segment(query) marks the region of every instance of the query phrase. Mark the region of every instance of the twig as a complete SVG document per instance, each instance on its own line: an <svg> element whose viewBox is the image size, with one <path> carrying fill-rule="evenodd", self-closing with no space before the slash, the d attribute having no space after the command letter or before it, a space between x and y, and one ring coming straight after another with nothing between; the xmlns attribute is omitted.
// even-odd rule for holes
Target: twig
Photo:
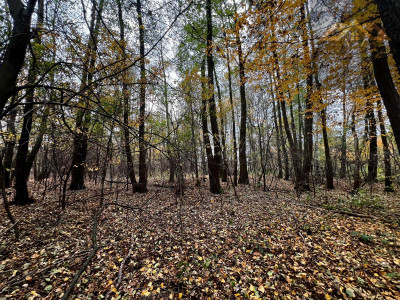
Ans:
<svg viewBox="0 0 400 300"><path fill-rule="evenodd" d="M92 233L92 249L89 255L74 277L63 296L62 296L61 300L66 300L72 292L80 277L86 269L93 259L99 248L97 241L97 237L98 219L103 211L104 211L105 207L113 205L133 210L135 209L142 210L142 207L134 207L127 205L120 204L115 202L110 202L102 205L97 212L94 217Z"/></svg>
<svg viewBox="0 0 400 300"><path fill-rule="evenodd" d="M122 280L122 274L124 266L132 254L135 244L134 240L133 233L131 235L131 239L132 243L127 255L125 257L121 263L119 269L117 282L115 287L116 287L117 290L121 284ZM105 298L105 299L109 299L111 292L111 290L109 290L106 295Z"/></svg>

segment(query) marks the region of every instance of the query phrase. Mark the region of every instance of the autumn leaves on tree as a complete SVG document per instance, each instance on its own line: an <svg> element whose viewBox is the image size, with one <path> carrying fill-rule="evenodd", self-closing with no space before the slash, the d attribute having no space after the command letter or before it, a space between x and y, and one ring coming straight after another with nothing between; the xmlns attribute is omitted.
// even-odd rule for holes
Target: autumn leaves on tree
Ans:
<svg viewBox="0 0 400 300"><path fill-rule="evenodd" d="M194 173L199 178L199 164L209 177L211 193L223 193L221 181L235 184L263 184L265 191L267 174L292 181L297 192L309 191L317 182L324 182L327 189L334 189L334 178L352 178L354 190L361 186L365 167L365 181L372 184L384 175L387 191L393 190L394 174L391 157L398 151L391 144L400 144L400 100L397 88L399 57L398 15L400 6L392 0L374 2L342 0L332 3L333 19L340 20L327 31L318 25L325 12L317 15L318 8L303 0L262 2L233 1L229 3L207 0L203 4L190 2L171 19L172 26L164 31L158 29L149 2L128 4L121 0L116 1L114 20L106 12L112 3L106 0L92 1L82 6L87 32L71 26L65 33L71 43L58 51L59 36L47 33L47 27L58 22L56 13L44 15L44 9L59 11L61 3L51 4L41 1L9 1L7 5L12 21L0 67L1 118L7 123L3 158L5 188L15 179L15 204L26 204L32 202L27 189L31 168L37 173L43 155L48 152L49 131L55 129L54 120L61 120L59 125L71 138L69 160L58 174L71 190L85 189L89 173L96 177L96 170L102 169L103 181L119 181L120 176L127 178L133 192L147 192L149 173L156 174L163 164L154 162L165 154L169 165L169 181L174 183L177 170L182 173ZM174 25L177 39L170 45L164 41ZM190 152L190 168L184 166L182 151ZM113 160L117 160L124 167L114 177ZM186 135L190 136L191 149L180 146ZM154 106L159 96L164 112ZM76 76L74 80L61 79L67 73ZM112 144L121 140L120 150L116 152ZM96 165L92 167L92 151L96 152ZM133 11L135 16L132 22L126 19ZM182 88L183 98L173 88ZM342 112L334 118L330 117L334 111ZM100 167L101 156L106 157L105 163ZM35 100L51 95L47 101ZM173 83L169 82L171 77L180 78ZM183 99L181 108L175 103ZM99 150L104 142L105 153ZM255 100L265 96L262 102Z"/></svg>

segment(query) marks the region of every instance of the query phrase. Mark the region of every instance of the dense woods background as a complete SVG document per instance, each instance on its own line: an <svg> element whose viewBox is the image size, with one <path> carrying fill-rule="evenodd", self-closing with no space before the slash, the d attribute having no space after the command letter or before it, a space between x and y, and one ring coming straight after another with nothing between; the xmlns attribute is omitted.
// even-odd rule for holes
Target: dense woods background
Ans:
<svg viewBox="0 0 400 300"><path fill-rule="evenodd" d="M286 295L290 298L369 297L380 294L391 300L399 295L398 224L398 189L400 181L400 98L398 93L400 64L400 3L395 0L296 0L246 1L196 0L192 1L114 0L49 1L45 0L7 0L0 3L0 102L2 211L0 261L1 294L11 297L68 297L75 294L121 298L126 297L256 297ZM296 260L298 253L289 253L293 247L318 247L324 254L344 235L339 228L344 228L345 245L360 257L342 264L353 264L353 280L318 278L305 283L315 269L302 269L307 263L288 262L295 268L264 268L257 257L279 262L289 257ZM229 263L219 256L243 247L244 255L251 255L256 262L249 268L253 282L242 275L247 266L233 267L234 277L226 270L212 278L211 268L227 267ZM177 259L169 282L158 270L153 247L160 241L159 259L166 260L168 251L187 257ZM95 279L94 261L101 265L101 253L116 254L116 263ZM40 269L28 260L43 257L46 242L56 247ZM370 267L366 257L384 256L386 265ZM332 262L321 254L317 265L333 270ZM115 234L106 244L101 241L104 231ZM311 234L328 229L331 233L322 238ZM71 262L65 262L71 253L59 256L63 250L75 252ZM265 229L262 223L286 229ZM200 251L203 244L211 249L208 254ZM360 253L356 243L361 243L365 253ZM338 219L326 221L332 212ZM350 277L340 269L337 276ZM188 257L196 257L195 268ZM287 281L283 284L274 284L274 280ZM204 226L209 233L197 231ZM63 235L70 240L64 246Z"/></svg>

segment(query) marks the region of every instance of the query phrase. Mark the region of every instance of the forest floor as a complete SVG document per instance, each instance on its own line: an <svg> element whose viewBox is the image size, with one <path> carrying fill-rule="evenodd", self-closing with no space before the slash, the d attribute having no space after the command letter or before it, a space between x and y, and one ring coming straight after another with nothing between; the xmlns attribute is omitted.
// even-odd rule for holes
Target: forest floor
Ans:
<svg viewBox="0 0 400 300"><path fill-rule="evenodd" d="M119 205L107 205L99 216L96 238L99 248L75 287L71 299L110 299L155 298L231 299L235 298L292 299L400 299L400 192L384 194L380 183L357 196L349 196L344 185L333 191L327 191L322 188L296 199L291 185L282 181L271 192L255 191L253 187L239 186L236 191L226 187L223 195L215 196L208 192L206 182L197 188L188 179L184 197L179 199L167 184L151 182L148 194L132 194L124 189L106 190L105 203L113 202ZM11 207L22 231L20 240L14 242L10 223L1 204L0 213L0 299L59 299L67 289L76 273L92 251L92 233L94 216L99 208L99 188L89 185L87 190L69 193L67 208L61 213L55 191L47 192L44 197L41 189L32 185L33 197L38 200L32 205L24 207Z"/></svg>

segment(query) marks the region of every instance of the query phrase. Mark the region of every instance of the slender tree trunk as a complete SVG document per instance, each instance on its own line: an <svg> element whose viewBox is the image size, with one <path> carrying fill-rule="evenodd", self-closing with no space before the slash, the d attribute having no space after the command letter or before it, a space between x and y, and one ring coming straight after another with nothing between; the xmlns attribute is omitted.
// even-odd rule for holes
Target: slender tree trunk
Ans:
<svg viewBox="0 0 400 300"><path fill-rule="evenodd" d="M207 113L207 90L206 85L204 81L205 77L205 64L204 59L201 65L201 85L202 95L201 116L203 136L203 139L206 152L207 160L208 171L210 184L210 191L215 194L221 193L221 188L219 178L219 170L218 166L215 162L215 157L212 152L212 149L209 134L208 128Z"/></svg>
<svg viewBox="0 0 400 300"><path fill-rule="evenodd" d="M302 191L303 185L303 178L301 164L301 158L299 155L298 150L295 145L290 128L286 110L286 103L283 97L280 74L280 70L278 58L277 54L275 49L273 49L274 65L274 70L276 74L276 85L278 105L282 115L284 127L289 145L292 161L294 172L295 185L295 189L298 194Z"/></svg>
<svg viewBox="0 0 400 300"><path fill-rule="evenodd" d="M355 156L354 176L353 191L355 192L359 189L361 185L360 168L360 157L359 144L358 135L356 129L355 112L355 108L353 108L352 117L351 127L353 135L354 140Z"/></svg>
<svg viewBox="0 0 400 300"><path fill-rule="evenodd" d="M241 113L239 141L239 177L238 184L249 184L249 179L247 167L246 146L246 132L247 112L247 108L245 86L246 82L244 66L244 60L243 56L242 47L239 30L235 30L237 49L238 47L239 70L239 74L240 86L239 86L241 105ZM237 20L235 22L235 26L238 27Z"/></svg>
<svg viewBox="0 0 400 300"><path fill-rule="evenodd" d="M145 136L146 102L146 81L145 58L144 31L144 25L143 27L142 17L141 0L137 0L137 16L139 28L139 50L141 59L140 62L140 86L139 97L140 101L139 108L139 117L140 121L139 128L139 183L136 185L135 192L147 192L147 177L146 154L146 145Z"/></svg>
<svg viewBox="0 0 400 300"><path fill-rule="evenodd" d="M169 135L171 134L170 129L170 118L169 107L168 94L167 83L164 60L163 49L162 40L160 44L161 52L161 61L163 76L163 87L164 101L166 113L166 117L167 133ZM175 165L174 160L172 156L172 153L171 148L169 143L167 143L167 152L169 159L169 182L171 183L175 181ZM171 137L172 139L172 134Z"/></svg>
<svg viewBox="0 0 400 300"><path fill-rule="evenodd" d="M327 130L326 108L323 108L321 112L322 128L323 139L324 145L325 158L326 178L326 188L329 189L334 189L334 176L332 160L330 152L329 142Z"/></svg>
<svg viewBox="0 0 400 300"><path fill-rule="evenodd" d="M292 100L289 104L290 116L291 120L290 120L292 135L293 133L293 138L295 146L298 150L300 154L300 152L297 141L297 133L294 118L293 107L293 103ZM289 99L291 99L290 93L289 95Z"/></svg>
<svg viewBox="0 0 400 300"><path fill-rule="evenodd" d="M290 172L289 161L288 155L286 147L286 143L284 137L283 131L285 130L283 125L282 122L282 117L281 110L280 106L281 106L280 102L278 101L277 105L278 107L278 113L279 131L281 144L283 156L284 163L284 167L285 173L284 180L289 180L290 176Z"/></svg>
<svg viewBox="0 0 400 300"><path fill-rule="evenodd" d="M34 162L36 158L42 144L44 135L47 131L47 121L49 114L49 110L50 112L49 106L47 106L44 111L41 120L38 133L34 144L32 148L27 157L26 170L27 174L29 174L32 168Z"/></svg>
<svg viewBox="0 0 400 300"><path fill-rule="evenodd" d="M347 159L346 151L347 153L346 146L347 126L346 104L346 92L344 88L342 103L343 117L342 115L343 121L342 126L341 147L341 154L340 163L341 161L340 168L340 178L343 179L346 177L346 157Z"/></svg>
<svg viewBox="0 0 400 300"><path fill-rule="evenodd" d="M232 81L230 64L229 51L227 51L227 60L228 76L229 98L231 108L232 128L233 150L233 169L234 185L236 186L238 182L238 171L237 150L236 130L235 111L233 101Z"/></svg>
<svg viewBox="0 0 400 300"><path fill-rule="evenodd" d="M128 175L132 188L132 190L137 183L135 173L133 160L132 153L130 145L129 118L130 107L129 102L129 92L127 82L127 72L122 72L122 87L123 109L123 122L124 144L124 150L126 158L127 164L127 169ZM125 32L125 25L123 17L123 13L121 0L117 0L118 11L118 15L120 31L120 43L122 48L123 54L123 58L126 59Z"/></svg>
<svg viewBox="0 0 400 300"><path fill-rule="evenodd" d="M15 123L17 112L17 110L13 110L9 116L9 119L7 123L7 132L11 135L7 137L5 146L5 150L3 160L3 167L5 189L11 187L11 172L13 160L14 149L16 142L16 136Z"/></svg>
<svg viewBox="0 0 400 300"><path fill-rule="evenodd" d="M369 150L368 171L368 181L372 183L372 182L377 180L378 157L377 135L376 122L374 111L374 106L369 99L367 102L367 113L366 115L368 120L369 130L369 136L368 134L369 142Z"/></svg>
<svg viewBox="0 0 400 300"><path fill-rule="evenodd" d="M197 153L197 145L195 135L195 117L193 109L193 103L190 93L189 95L190 108L191 120L191 134L192 148L192 152L194 168L196 181L196 185L198 185L200 184L199 179L198 162Z"/></svg>
<svg viewBox="0 0 400 300"><path fill-rule="evenodd" d="M310 188L310 177L312 170L313 146L313 105L311 97L313 92L312 88L313 84L312 68L311 63L311 58L310 51L308 43L309 38L308 37L306 25L306 19L304 5L301 5L300 10L301 16L301 20L303 24L302 35L304 54L305 71L307 76L306 81L306 90L307 88L306 97L305 119L304 122L304 143L303 164L304 188L308 191Z"/></svg>
<svg viewBox="0 0 400 300"><path fill-rule="evenodd" d="M380 126L381 138L383 146L384 157L385 177L385 190L386 192L390 192L394 191L392 183L392 173L391 168L390 153L389 142L388 144L387 134L385 126L384 121L382 110L383 108L382 103L380 99L378 99L377 102L377 107L379 124Z"/></svg>
<svg viewBox="0 0 400 300"><path fill-rule="evenodd" d="M206 0L206 12L207 34L206 54L207 58L207 76L208 78L207 95L209 110L210 123L212 132L214 148L214 153L213 158L211 161L211 170L210 167L210 160L209 162L210 184L210 191L215 194L218 194L222 192L220 184L219 176L221 168L222 163L222 159L221 157L222 153L220 143L220 136L218 126L214 90L214 78L213 74L214 70L213 49L213 38L212 11L211 0Z"/></svg>
<svg viewBox="0 0 400 300"><path fill-rule="evenodd" d="M85 164L88 151L88 130L90 119L90 114L87 109L88 107L88 100L86 98L81 100L84 104L84 108L78 110L76 120L76 131L74 137L74 146L72 158L72 164L70 190L80 190L85 189L84 179L85 175ZM96 1L93 2L91 21L89 31L90 35L87 50L87 60L84 65L88 67L83 70L80 89L83 93L93 81L93 75L97 57L97 43L101 20L101 17L104 4L104 0L100 0L98 7ZM89 97L91 90L90 88L86 97Z"/></svg>
<svg viewBox="0 0 400 300"><path fill-rule="evenodd" d="M281 143L279 130L277 118L275 101L273 99L273 112L275 128L276 141L277 149L278 170L278 178L281 179L283 178L282 166L281 151Z"/></svg>
<svg viewBox="0 0 400 300"><path fill-rule="evenodd" d="M219 84L217 74L214 66L214 71L215 81L217 89L218 101L220 114L221 130L222 153L222 158L223 162L221 167L222 171L222 182L227 182L227 178L228 174L227 169L227 165L226 160L227 162L226 153L226 146L225 125L225 114L223 111L222 102L222 98Z"/></svg>
<svg viewBox="0 0 400 300"><path fill-rule="evenodd" d="M370 40L371 54L375 78L391 124L398 149L400 149L400 98L391 75L384 43L377 37L377 31L375 28L372 32Z"/></svg>
<svg viewBox="0 0 400 300"><path fill-rule="evenodd" d="M302 136L303 120L301 113L302 109L301 102L301 96L300 85L301 84L297 83L298 97L297 95L298 105L298 145L300 156L304 155L303 154L302 144L303 144L302 140Z"/></svg>

